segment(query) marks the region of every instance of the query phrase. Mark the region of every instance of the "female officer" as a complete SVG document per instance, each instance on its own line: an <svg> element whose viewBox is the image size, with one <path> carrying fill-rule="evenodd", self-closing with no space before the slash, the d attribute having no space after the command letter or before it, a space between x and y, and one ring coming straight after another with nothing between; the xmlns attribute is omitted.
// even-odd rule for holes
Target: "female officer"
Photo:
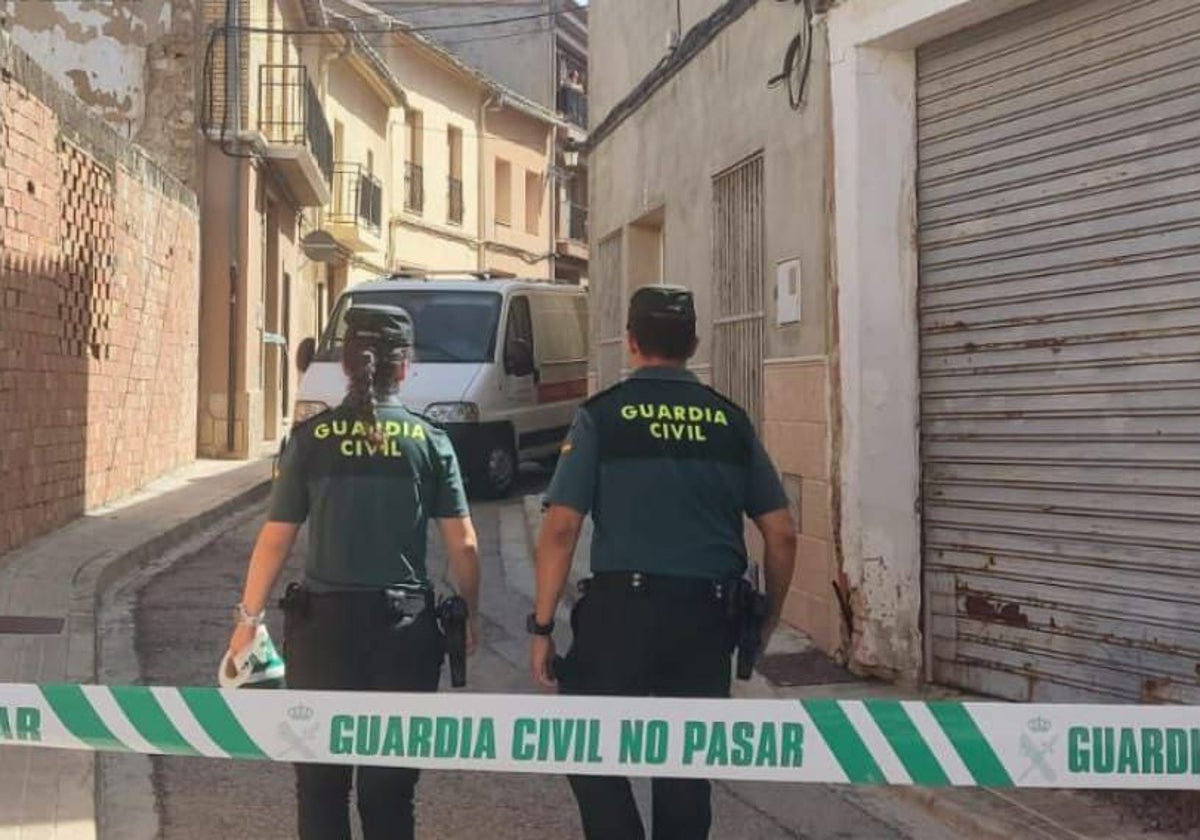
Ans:
<svg viewBox="0 0 1200 840"><path fill-rule="evenodd" d="M443 653L425 561L428 519L438 519L454 584L469 607L468 650L474 647L479 574L477 544L454 451L447 437L423 418L405 409L396 399L396 390L407 374L413 342L413 323L403 308L356 303L347 311L342 363L350 382L344 403L298 426L283 456L267 519L253 550L235 630L230 642L231 659L244 666L262 621L265 604L304 521L312 520L303 583L290 585L285 600L285 652L288 686L299 689L436 691ZM296 766L300 839L312 840L350 839L348 800L353 775L366 840L413 837L416 769L300 764Z"/></svg>

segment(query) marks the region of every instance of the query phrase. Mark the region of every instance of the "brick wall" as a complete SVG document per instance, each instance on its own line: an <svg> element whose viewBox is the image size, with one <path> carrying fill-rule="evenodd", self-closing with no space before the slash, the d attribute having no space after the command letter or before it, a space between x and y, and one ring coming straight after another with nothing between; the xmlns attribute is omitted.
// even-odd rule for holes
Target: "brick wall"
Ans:
<svg viewBox="0 0 1200 840"><path fill-rule="evenodd" d="M199 282L197 262L198 224L194 196L141 152L93 117L0 33L0 474L0 553L64 523L86 510L114 500L194 458Z"/></svg>

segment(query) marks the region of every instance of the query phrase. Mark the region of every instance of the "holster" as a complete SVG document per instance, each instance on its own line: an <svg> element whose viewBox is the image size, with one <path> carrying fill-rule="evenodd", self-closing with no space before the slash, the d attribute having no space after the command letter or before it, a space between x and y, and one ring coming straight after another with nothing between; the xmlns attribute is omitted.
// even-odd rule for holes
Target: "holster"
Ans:
<svg viewBox="0 0 1200 840"><path fill-rule="evenodd" d="M443 600L438 606L437 615L445 641L446 655L449 660L451 673L451 683L453 687L461 687L466 685L466 638L469 610L466 601L460 596L454 595Z"/></svg>
<svg viewBox="0 0 1200 840"><path fill-rule="evenodd" d="M762 647L762 631L768 611L767 598L747 579L740 577L726 581L726 604L734 632L735 646L737 654L736 671L738 679L749 680Z"/></svg>
<svg viewBox="0 0 1200 840"><path fill-rule="evenodd" d="M293 581L287 585L283 597L279 600L278 605L285 615L293 618L302 619L308 616L311 606L311 593L301 583Z"/></svg>

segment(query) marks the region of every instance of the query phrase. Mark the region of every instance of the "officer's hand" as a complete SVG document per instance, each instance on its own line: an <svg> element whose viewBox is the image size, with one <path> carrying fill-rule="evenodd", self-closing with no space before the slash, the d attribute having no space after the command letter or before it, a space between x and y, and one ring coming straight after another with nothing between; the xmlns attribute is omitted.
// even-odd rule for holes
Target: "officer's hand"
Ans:
<svg viewBox="0 0 1200 840"><path fill-rule="evenodd" d="M555 648L551 636L531 636L531 675L534 682L541 687L553 689L557 684L552 672L552 665L555 655Z"/></svg>
<svg viewBox="0 0 1200 840"><path fill-rule="evenodd" d="M242 624L238 623L231 636L228 649L231 654L235 655L246 649L255 639L256 628L252 625Z"/></svg>
<svg viewBox="0 0 1200 840"><path fill-rule="evenodd" d="M477 650L479 634L477 618L473 615L468 618L466 629L466 638L465 642L466 652L468 656L473 655Z"/></svg>

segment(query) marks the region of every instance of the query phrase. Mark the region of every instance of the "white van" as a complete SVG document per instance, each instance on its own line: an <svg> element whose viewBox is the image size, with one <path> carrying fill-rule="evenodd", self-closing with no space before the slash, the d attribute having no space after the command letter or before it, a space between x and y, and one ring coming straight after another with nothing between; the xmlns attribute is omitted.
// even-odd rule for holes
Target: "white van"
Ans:
<svg viewBox="0 0 1200 840"><path fill-rule="evenodd" d="M315 347L310 339L303 343L296 358L303 371L293 418L298 423L343 401L347 385L341 362L344 314L353 301L403 306L413 318L415 330L415 361L400 391L401 402L448 430L473 493L488 497L505 496L514 482L520 460L551 462L557 454L578 404L587 396L587 293L579 287L518 280L475 279L465 275L451 279L388 278L356 285L340 295L327 329Z"/></svg>

